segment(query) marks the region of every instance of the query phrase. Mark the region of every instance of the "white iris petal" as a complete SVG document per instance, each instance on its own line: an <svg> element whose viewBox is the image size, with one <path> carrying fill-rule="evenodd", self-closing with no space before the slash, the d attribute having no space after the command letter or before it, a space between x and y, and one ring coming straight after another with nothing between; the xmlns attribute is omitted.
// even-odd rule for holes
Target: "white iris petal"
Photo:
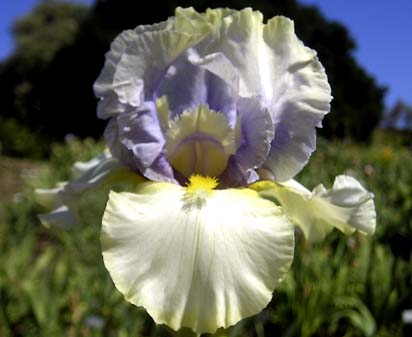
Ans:
<svg viewBox="0 0 412 337"><path fill-rule="evenodd" d="M263 181L257 183L251 187L257 190L263 198L276 199L294 223L300 227L307 238L312 241L317 241L321 240L335 227L347 234L351 234L357 230L361 233L371 235L374 233L376 225L376 213L373 198L373 194L369 192L355 179L349 176L341 175L336 178L332 188L327 190L321 184L314 188L312 192L307 189L296 181L292 180L282 183L278 183L271 181Z"/></svg>
<svg viewBox="0 0 412 337"><path fill-rule="evenodd" d="M267 305L272 296L272 292L288 270L293 259L294 237L293 226L279 208L269 201L260 198L256 192L248 189L233 189L212 191L201 204L187 196L189 189L168 183L146 183L136 194L111 192L103 219L102 242L104 262L119 290L124 294L126 299L136 305L144 307L157 323L164 323L176 330L182 327L191 327L196 333L213 332L218 328L233 325L241 319L258 313Z"/></svg>

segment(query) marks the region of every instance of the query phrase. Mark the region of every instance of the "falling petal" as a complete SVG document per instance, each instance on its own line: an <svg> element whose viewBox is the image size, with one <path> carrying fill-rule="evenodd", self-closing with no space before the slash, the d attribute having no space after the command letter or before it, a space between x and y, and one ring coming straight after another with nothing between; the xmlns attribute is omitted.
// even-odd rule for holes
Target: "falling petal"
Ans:
<svg viewBox="0 0 412 337"><path fill-rule="evenodd" d="M207 190L210 184L205 184L197 190L166 183L145 183L136 194L111 192L104 216L101 238L104 262L116 286L130 302L138 306L143 306L158 324L166 324L175 330L190 326L196 333L215 332L217 328L231 326L243 318L259 313L270 301L274 289L289 269L293 256L294 238L293 227L281 210L271 202L260 198L256 192L247 189ZM204 203L198 203L199 199L204 199Z"/></svg>

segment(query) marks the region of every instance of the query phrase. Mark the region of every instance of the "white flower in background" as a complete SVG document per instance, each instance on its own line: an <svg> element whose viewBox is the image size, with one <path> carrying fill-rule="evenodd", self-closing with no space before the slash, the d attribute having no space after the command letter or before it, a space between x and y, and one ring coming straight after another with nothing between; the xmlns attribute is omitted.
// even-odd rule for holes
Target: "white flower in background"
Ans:
<svg viewBox="0 0 412 337"><path fill-rule="evenodd" d="M213 332L218 328L231 326L243 318L259 313L271 300L273 290L284 277L292 263L294 247L294 225L298 225L309 240L320 240L334 227L348 234L357 230L370 235L375 231L376 216L372 195L350 176L339 176L329 191L320 185L311 192L292 179L306 164L315 148L317 128L330 109L331 93L325 72L314 51L304 46L295 34L293 22L285 17L274 17L264 24L261 13L246 10L212 9L201 15L191 8L178 8L174 17L159 24L138 27L121 33L113 42L103 70L93 87L99 99L98 116L109 120L104 136L111 152L84 166L83 176L51 192L40 190L44 205L54 201L57 211L42 218L49 223L66 218L76 201L76 196L108 178L122 180L127 168L143 181L131 192L110 193L103 219L101 238L104 262L116 286L132 304L144 307L157 323L166 324L175 330L190 326L196 333Z"/></svg>

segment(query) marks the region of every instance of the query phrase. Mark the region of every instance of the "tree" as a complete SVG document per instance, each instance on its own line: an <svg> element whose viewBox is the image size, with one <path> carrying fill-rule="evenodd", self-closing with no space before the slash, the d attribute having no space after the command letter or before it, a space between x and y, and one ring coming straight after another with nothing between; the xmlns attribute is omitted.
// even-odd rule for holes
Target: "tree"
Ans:
<svg viewBox="0 0 412 337"><path fill-rule="evenodd" d="M16 48L15 55L19 56L26 66L35 67L43 67L48 65L59 50L64 47L73 44L75 40L81 24L87 16L87 8L83 6L69 3L46 1L38 5L33 12L26 16L17 19L12 28L12 33L14 37Z"/></svg>
<svg viewBox="0 0 412 337"><path fill-rule="evenodd" d="M12 28L15 44L15 51L7 60L0 65L0 92L2 92L2 108L0 112L0 140L3 152L16 155L21 154L38 156L46 153L46 148L40 145L49 142L57 136L61 136L60 132L54 132L54 128L65 121L58 122L58 118L49 118L53 116L58 116L59 106L65 103L62 101L53 107L53 112L45 108L45 102L51 99L51 88L56 87L64 88L64 78L60 78L58 81L50 82L47 74L51 71L52 65L60 52L64 49L75 44L81 24L87 18L88 8L84 6L61 2L45 1L36 6L33 12L16 20ZM32 138L32 142L17 142L10 137L26 139Z"/></svg>
<svg viewBox="0 0 412 337"><path fill-rule="evenodd" d="M405 129L412 130L412 106L408 105L399 99L387 113L384 118L382 123L385 128L394 129Z"/></svg>

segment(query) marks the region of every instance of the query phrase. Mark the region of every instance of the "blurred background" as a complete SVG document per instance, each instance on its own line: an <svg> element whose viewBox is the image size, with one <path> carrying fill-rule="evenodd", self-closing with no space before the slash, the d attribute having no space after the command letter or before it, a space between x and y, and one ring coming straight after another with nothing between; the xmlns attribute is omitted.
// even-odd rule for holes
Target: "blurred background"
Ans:
<svg viewBox="0 0 412 337"><path fill-rule="evenodd" d="M105 123L95 116L96 104L92 86L103 66L105 53L114 37L124 29L165 20L177 6L193 6L200 12L209 7L229 7L239 9L249 6L264 13L266 19L276 15L284 15L294 20L297 34L306 45L316 50L326 70L333 92L332 112L324 119L317 150L309 164L297 178L310 189L320 182L331 187L334 176L344 173L353 175L375 194L378 217L377 233L372 239L356 235L349 237L333 232L323 244L309 244L298 235L295 261L287 279L277 291L271 304L257 317L243 321L232 329L217 331L220 336L412 336L412 155L412 96L411 92L412 26L407 16L412 10L412 4L401 0L394 6L370 1L272 0L238 1L154 0L143 3L133 0L102 0L52 1L16 0L0 4L0 171L0 336L138 336L171 335L166 328L156 327L144 311L128 304L115 289L101 259L99 241L100 220L95 217L104 208L104 197L93 195L84 198L80 225L68 231L48 230L39 225L36 214L43 211L33 200L33 187L53 187L56 182L69 179L73 161L88 160L104 148L101 136Z"/></svg>

